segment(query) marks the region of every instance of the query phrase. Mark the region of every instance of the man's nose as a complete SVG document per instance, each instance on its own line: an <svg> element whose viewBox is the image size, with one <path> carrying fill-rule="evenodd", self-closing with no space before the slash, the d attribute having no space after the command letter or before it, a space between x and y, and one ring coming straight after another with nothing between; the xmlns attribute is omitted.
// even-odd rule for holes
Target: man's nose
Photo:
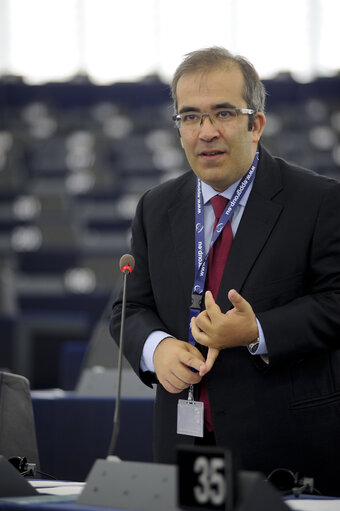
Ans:
<svg viewBox="0 0 340 511"><path fill-rule="evenodd" d="M218 135L219 132L210 114L209 113L205 113L201 115L200 124L200 136L204 138L213 138ZM207 119L206 122L205 121L204 123L205 119Z"/></svg>
<svg viewBox="0 0 340 511"><path fill-rule="evenodd" d="M204 118L208 118L211 124L214 124L214 122L210 114L211 113L203 113L202 115L201 113L200 126L201 128L204 122Z"/></svg>

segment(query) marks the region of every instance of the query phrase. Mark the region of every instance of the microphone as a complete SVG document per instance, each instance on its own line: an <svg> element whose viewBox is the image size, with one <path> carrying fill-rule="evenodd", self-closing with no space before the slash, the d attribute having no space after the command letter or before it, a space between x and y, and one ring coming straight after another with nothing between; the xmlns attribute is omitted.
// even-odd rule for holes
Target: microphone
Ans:
<svg viewBox="0 0 340 511"><path fill-rule="evenodd" d="M116 444L117 442L120 424L120 408L121 388L122 366L123 347L124 331L125 320L126 302L126 288L127 276L132 273L135 263L134 257L130 254L125 254L120 258L119 265L123 275L123 291L121 315L121 322L119 343L118 366L118 375L117 373L118 380L116 398L115 411L113 423L113 430L108 456L112 456L115 450Z"/></svg>
<svg viewBox="0 0 340 511"><path fill-rule="evenodd" d="M124 274L128 274L132 272L134 268L135 262L134 257L130 254L124 254L120 259L119 265L121 270Z"/></svg>

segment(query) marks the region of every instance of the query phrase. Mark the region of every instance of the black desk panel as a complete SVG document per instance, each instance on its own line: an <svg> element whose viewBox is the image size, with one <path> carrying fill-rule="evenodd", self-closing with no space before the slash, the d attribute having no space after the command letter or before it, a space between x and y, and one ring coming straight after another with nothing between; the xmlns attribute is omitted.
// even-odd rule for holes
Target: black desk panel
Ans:
<svg viewBox="0 0 340 511"><path fill-rule="evenodd" d="M41 470L60 480L81 481L85 480L93 464L97 458L106 458L109 447L112 433L115 404L115 398L97 397L79 397L74 392L54 391L32 391L32 397ZM121 404L121 413L120 430L115 454L125 461L135 461L152 462L153 409L153 398L123 398Z"/></svg>

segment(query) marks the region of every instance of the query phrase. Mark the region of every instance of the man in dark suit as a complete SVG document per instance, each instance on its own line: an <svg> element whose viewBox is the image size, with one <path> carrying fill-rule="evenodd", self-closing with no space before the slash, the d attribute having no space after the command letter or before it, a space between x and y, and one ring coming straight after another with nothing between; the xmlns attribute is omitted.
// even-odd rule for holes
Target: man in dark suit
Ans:
<svg viewBox="0 0 340 511"><path fill-rule="evenodd" d="M324 493L340 496L340 183L271 156L259 143L265 124L263 87L253 66L247 61L218 47L190 53L176 71L172 85L176 122L182 145L191 168L189 172L146 193L139 202L132 228L132 252L135 258L135 268L128 280L125 332L125 355L140 378L148 385L157 383L154 426L154 448L156 462L175 463L177 444L210 443L231 448L241 468L269 473L276 468L283 467L315 479L315 486ZM207 260L212 236L214 217L211 198L216 194L226 197L230 201L222 216L226 219L223 232L231 228L233 240L216 296L208 290L206 277L215 265ZM194 403L204 402L204 431L202 439L191 422L187 431L177 430L178 400L188 401L188 389L193 390ZM119 339L121 296L112 307L111 334ZM202 280L199 269L206 268Z"/></svg>

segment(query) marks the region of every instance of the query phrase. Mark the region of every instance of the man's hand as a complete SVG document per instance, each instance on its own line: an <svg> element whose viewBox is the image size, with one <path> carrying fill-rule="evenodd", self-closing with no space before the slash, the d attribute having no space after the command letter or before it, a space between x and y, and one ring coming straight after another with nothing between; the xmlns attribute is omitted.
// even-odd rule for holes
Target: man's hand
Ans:
<svg viewBox="0 0 340 511"><path fill-rule="evenodd" d="M203 377L206 374L211 370L217 357L218 357L219 353L220 350L215 348L209 347L207 355L207 358L205 362L200 368L199 374Z"/></svg>
<svg viewBox="0 0 340 511"><path fill-rule="evenodd" d="M226 348L241 346L246 346L258 337L258 329L255 315L251 306L236 290L229 290L228 297L234 307L224 314L216 303L210 291L207 291L205 295L205 303L206 309L199 314L196 318L192 318L191 324L191 328L193 336L198 343L206 346L210 349L220 350Z"/></svg>
<svg viewBox="0 0 340 511"><path fill-rule="evenodd" d="M153 358L156 374L159 381L166 390L171 393L178 393L189 387L191 384L195 384L201 381L200 369L205 363L204 357L197 348L186 342L173 338L165 338L160 342L155 351ZM191 368L195 369L197 372L193 372Z"/></svg>

